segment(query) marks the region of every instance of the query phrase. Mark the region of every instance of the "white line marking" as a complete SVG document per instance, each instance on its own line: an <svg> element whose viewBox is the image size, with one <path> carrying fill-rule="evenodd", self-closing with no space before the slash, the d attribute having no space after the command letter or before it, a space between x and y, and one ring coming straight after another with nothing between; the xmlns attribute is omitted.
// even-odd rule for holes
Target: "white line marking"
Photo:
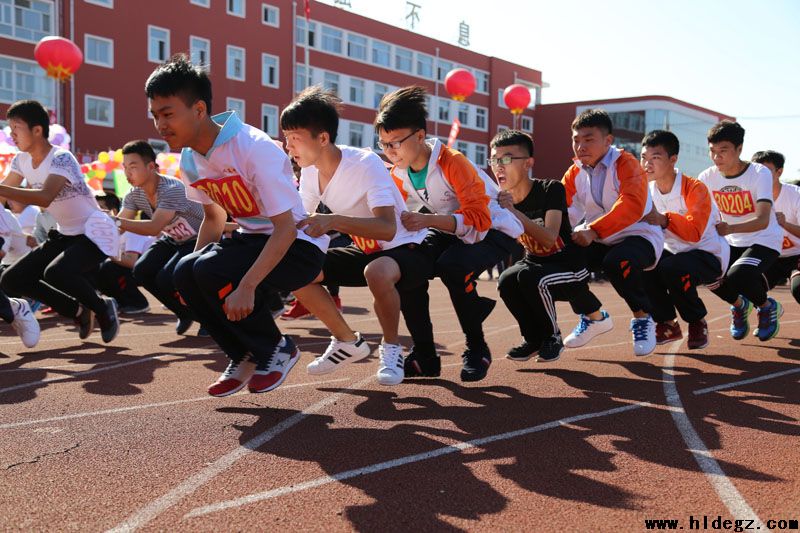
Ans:
<svg viewBox="0 0 800 533"><path fill-rule="evenodd" d="M793 374L800 372L800 366L792 369L773 373L757 377L719 385L696 390L692 393L695 395L701 395L727 389L734 388L740 385L745 385L768 380Z"/></svg>
<svg viewBox="0 0 800 533"><path fill-rule="evenodd" d="M0 369L0 373L5 373L29 371L42 370L47 371L62 368L77 366L85 366L111 364L117 361L96 361L98 362L84 363L72 363L60 365L35 367L22 367L11 369Z"/></svg>

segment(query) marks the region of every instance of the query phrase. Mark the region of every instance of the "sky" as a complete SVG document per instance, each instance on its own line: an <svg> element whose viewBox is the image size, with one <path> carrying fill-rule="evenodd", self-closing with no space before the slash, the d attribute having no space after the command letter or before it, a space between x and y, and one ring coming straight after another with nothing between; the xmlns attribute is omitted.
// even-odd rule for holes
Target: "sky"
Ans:
<svg viewBox="0 0 800 533"><path fill-rule="evenodd" d="M591 2L587 0L410 0L419 6L419 22L413 31L456 45L461 20L470 25L470 49L540 70L550 87L543 90L543 103L550 103L654 94L666 95L736 117L746 130L743 158L748 158L757 150L774 149L786 155L785 178L800 179L800 144L793 134L800 132L800 2L795 0L684 0ZM406 0L350 0L350 11L409 30ZM321 0L334 6L335 0Z"/></svg>

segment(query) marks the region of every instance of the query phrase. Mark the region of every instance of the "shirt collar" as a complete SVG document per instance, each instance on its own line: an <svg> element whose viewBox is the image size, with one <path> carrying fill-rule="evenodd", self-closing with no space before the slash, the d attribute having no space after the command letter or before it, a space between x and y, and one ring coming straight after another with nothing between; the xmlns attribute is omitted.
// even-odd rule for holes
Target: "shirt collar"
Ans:
<svg viewBox="0 0 800 533"><path fill-rule="evenodd" d="M209 158L215 149L229 141L235 136L244 125L235 111L227 111L211 117L214 122L222 127L210 149L206 155L206 158Z"/></svg>

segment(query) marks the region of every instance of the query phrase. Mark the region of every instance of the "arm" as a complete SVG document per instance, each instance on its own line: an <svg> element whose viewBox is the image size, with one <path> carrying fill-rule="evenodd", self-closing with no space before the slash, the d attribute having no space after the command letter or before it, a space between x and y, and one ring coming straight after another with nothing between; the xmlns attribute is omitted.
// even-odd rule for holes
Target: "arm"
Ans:
<svg viewBox="0 0 800 533"><path fill-rule="evenodd" d="M204 213L204 217L199 230L195 251L200 250L210 243L219 241L224 231L227 218L225 210L220 206L214 203L203 204Z"/></svg>
<svg viewBox="0 0 800 533"><path fill-rule="evenodd" d="M41 207L48 207L60 192L64 188L68 181L66 177L54 174L50 174L45 180L42 189L27 189L6 185L7 179L0 186L0 197L19 202L28 205L35 205Z"/></svg>
<svg viewBox="0 0 800 533"><path fill-rule="evenodd" d="M781 225L785 231L796 237L800 238L800 225L793 224L785 221L785 217Z"/></svg>
<svg viewBox="0 0 800 533"><path fill-rule="evenodd" d="M661 225L687 242L699 242L706 228L711 211L712 201L707 187L699 181L692 180L687 188L685 199L687 207L686 216L673 212L669 212L665 215L666 221Z"/></svg>
<svg viewBox="0 0 800 533"><path fill-rule="evenodd" d="M389 241L393 239L396 233L396 221L395 210L393 206L374 207L372 211L375 216L370 218L356 217L332 214L314 214L296 224L297 228L302 230L311 237L318 237L332 231L337 231L361 237L385 241Z"/></svg>
<svg viewBox="0 0 800 533"><path fill-rule="evenodd" d="M609 211L590 224L590 228L601 238L606 238L639 221L645 215L644 210L647 201L648 189L646 177L638 161L630 157L621 163L617 162L617 175L619 182L619 196Z"/></svg>
<svg viewBox="0 0 800 533"><path fill-rule="evenodd" d="M755 217L744 222L733 224L728 224L722 221L716 226L719 234L723 236L735 233L750 233L760 231L768 227L770 218L772 213L772 203L765 200L761 200L756 203Z"/></svg>
<svg viewBox="0 0 800 533"><path fill-rule="evenodd" d="M153 214L152 220L134 220L129 217L128 209L124 209L117 218L121 223L120 228L123 230L142 235L159 236L162 231L175 217L176 211L162 208L157 208Z"/></svg>

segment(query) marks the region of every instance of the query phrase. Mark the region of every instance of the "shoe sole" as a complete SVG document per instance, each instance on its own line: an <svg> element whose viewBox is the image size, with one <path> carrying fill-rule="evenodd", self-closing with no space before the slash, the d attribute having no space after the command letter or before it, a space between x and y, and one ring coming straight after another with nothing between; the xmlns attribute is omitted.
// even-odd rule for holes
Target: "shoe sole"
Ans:
<svg viewBox="0 0 800 533"><path fill-rule="evenodd" d="M307 318L311 317L312 315L313 314L309 313L308 314L297 317L289 317L282 315L280 315L280 319L283 320L289 321Z"/></svg>
<svg viewBox="0 0 800 533"><path fill-rule="evenodd" d="M404 375L402 380L401 378L400 381L397 381L387 382L378 377L377 380L378 383L383 386L393 386L398 385L402 383L404 378Z"/></svg>
<svg viewBox="0 0 800 533"><path fill-rule="evenodd" d="M537 355L537 359L536 357L537 362L546 363L557 361L561 356L565 348L563 345L561 349L555 357L549 358L544 358L544 359L539 355Z"/></svg>
<svg viewBox="0 0 800 533"><path fill-rule="evenodd" d="M778 333L780 329L780 324L779 319L783 316L784 312L783 306L777 302L775 302L779 305L778 320L776 323L776 328L774 332L770 336L766 338L762 338L757 335L757 330L753 331L761 342L765 342L770 340L774 338Z"/></svg>
<svg viewBox="0 0 800 533"><path fill-rule="evenodd" d="M523 358L521 357L512 357L507 354L506 353L505 359L506 359L517 362L526 362L530 360L530 359L534 357L534 353L528 356Z"/></svg>
<svg viewBox="0 0 800 533"><path fill-rule="evenodd" d="M290 372L295 365L300 359L300 350L296 347L294 354L289 360L288 366L283 373L281 378L277 382L270 386L264 389L258 389L248 388L249 392L259 394L257 393L262 393L269 392L279 387L285 380L288 376Z"/></svg>
<svg viewBox="0 0 800 533"><path fill-rule="evenodd" d="M113 333L108 339L102 338L103 342L107 344L112 342L118 336L119 332L119 316L116 303L113 299L110 300L112 309L112 315L114 319ZM103 332L101 330L101 337Z"/></svg>
<svg viewBox="0 0 800 533"><path fill-rule="evenodd" d="M210 392L208 392L209 395L213 397L226 397L234 394L242 390L247 384L247 382L242 382L241 385L236 388L231 390L231 391L221 394L214 394Z"/></svg>
<svg viewBox="0 0 800 533"><path fill-rule="evenodd" d="M708 346L709 345L709 341L706 341L704 344L695 346L689 345L688 346L689 349L702 349Z"/></svg>

